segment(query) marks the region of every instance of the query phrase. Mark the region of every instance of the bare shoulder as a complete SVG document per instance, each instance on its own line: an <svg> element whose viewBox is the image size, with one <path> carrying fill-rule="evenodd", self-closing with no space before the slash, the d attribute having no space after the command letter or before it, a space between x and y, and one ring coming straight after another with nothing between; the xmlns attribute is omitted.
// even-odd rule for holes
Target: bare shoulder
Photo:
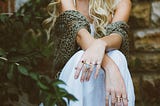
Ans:
<svg viewBox="0 0 160 106"><path fill-rule="evenodd" d="M130 13L132 4L131 1L132 0L120 0L116 7L115 12L114 18L113 18L112 22L119 21L126 21L127 22L129 18Z"/></svg>
<svg viewBox="0 0 160 106"><path fill-rule="evenodd" d="M117 0L119 1L117 7L118 8L122 8L127 7L125 8L130 7L131 7L131 3L132 5L131 0Z"/></svg>

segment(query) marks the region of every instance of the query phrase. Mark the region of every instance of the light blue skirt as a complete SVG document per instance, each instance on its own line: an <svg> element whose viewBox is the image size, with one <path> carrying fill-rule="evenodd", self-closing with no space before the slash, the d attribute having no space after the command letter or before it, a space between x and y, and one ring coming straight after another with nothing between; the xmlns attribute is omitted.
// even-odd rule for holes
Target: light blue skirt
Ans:
<svg viewBox="0 0 160 106"><path fill-rule="evenodd" d="M74 95L74 96L79 100L75 102L71 101L69 105L68 103L68 106L105 106L105 95L106 91L105 87L105 74L103 70L101 69L99 73L98 77L96 80L94 77L95 69L93 72L89 81L87 82L80 82L80 76L78 79L74 79L75 70L75 66L76 67L84 52L83 50L80 50L71 57L69 61L65 64L64 68L63 68L61 73L59 79L63 80L67 85L68 86L60 86L64 88L68 91L68 92ZM128 101L128 106L134 106L135 104L135 98L133 85L132 81L125 56L118 50L113 50L108 52L108 55L117 65L124 80L127 92L129 103Z"/></svg>

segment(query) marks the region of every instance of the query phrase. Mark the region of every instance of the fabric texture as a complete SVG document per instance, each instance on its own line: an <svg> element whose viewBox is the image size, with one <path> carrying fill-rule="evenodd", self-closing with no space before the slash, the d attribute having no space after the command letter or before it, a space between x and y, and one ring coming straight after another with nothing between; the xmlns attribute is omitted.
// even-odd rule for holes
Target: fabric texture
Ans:
<svg viewBox="0 0 160 106"><path fill-rule="evenodd" d="M79 13L78 11L73 10L69 10L64 12L58 17L57 18L53 28L51 32L51 36L54 42L54 48L55 46L54 55L54 62L53 60L54 67L54 71L56 68L56 73L60 70L69 59L79 48L79 47L76 42L76 40L77 32L82 28L84 28L90 31L90 28L89 23L84 16Z"/></svg>

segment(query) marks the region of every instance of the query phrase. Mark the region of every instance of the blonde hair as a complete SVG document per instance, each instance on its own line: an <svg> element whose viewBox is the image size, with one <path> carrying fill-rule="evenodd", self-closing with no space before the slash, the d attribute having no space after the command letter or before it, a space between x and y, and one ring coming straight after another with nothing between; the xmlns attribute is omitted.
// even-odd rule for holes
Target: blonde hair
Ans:
<svg viewBox="0 0 160 106"><path fill-rule="evenodd" d="M104 28L110 21L112 17L112 16L114 13L116 6L117 5L119 0L89 0L89 15L92 20L93 20L93 24L95 28L96 35L99 37L103 36L101 35L106 33ZM48 12L50 16L50 18L46 19L44 22L44 24L48 26L48 35L50 32L51 28L52 28L57 17L59 16L60 12L60 0L52 0L48 6ZM76 0L74 0L75 5L76 4Z"/></svg>

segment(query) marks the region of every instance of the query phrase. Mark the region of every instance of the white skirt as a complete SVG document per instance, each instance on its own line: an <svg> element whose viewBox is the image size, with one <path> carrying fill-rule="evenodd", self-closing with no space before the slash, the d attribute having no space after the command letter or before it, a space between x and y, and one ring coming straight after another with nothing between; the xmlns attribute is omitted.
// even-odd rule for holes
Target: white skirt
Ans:
<svg viewBox="0 0 160 106"><path fill-rule="evenodd" d="M83 50L80 50L71 57L69 61L65 64L64 68L63 68L61 73L59 79L63 80L66 84L65 86L60 86L64 88L68 91L68 92L75 96L75 97L79 100L74 102L72 101L67 105L70 106L105 106L105 92L106 94L105 85L105 74L103 70L101 69L99 73L98 77L96 80L94 77L95 69L93 72L89 81L87 82L80 82L80 76L78 79L74 79L75 70L75 66L76 67L84 52ZM116 63L121 73L124 80L127 92L128 98L129 99L128 106L134 106L135 104L135 98L133 85L132 81L128 68L127 62L125 57L120 51L116 50L113 50L108 52L108 56Z"/></svg>

